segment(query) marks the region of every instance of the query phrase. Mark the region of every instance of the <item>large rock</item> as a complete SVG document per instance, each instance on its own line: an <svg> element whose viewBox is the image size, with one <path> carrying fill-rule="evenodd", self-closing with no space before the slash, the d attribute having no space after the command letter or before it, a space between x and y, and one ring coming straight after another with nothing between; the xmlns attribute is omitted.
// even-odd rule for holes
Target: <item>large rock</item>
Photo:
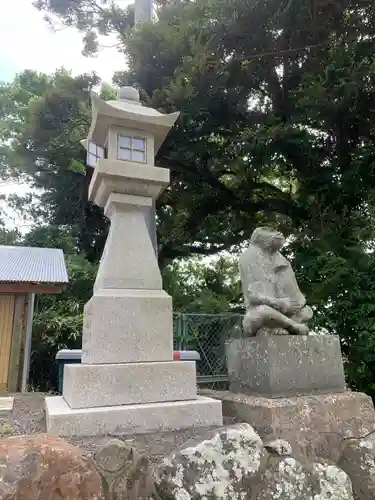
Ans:
<svg viewBox="0 0 375 500"><path fill-rule="evenodd" d="M342 452L337 464L349 475L352 481L354 493L359 500L371 500L375 499L375 433L373 433L362 439L347 439L344 443Z"/></svg>
<svg viewBox="0 0 375 500"><path fill-rule="evenodd" d="M197 500L242 500L353 500L351 481L346 473L335 465L327 461L318 461L304 464L289 455L293 452L287 442L280 440L264 443L251 426L247 424L239 424L225 428L209 436L203 442L187 447L165 459L154 471L154 477L159 495L162 499Z"/></svg>
<svg viewBox="0 0 375 500"><path fill-rule="evenodd" d="M333 464L328 462L317 462L307 465L303 465L292 457L287 457L280 460L270 461L269 466L263 474L256 500L269 500L273 499L292 500L353 500L351 481L346 473Z"/></svg>
<svg viewBox="0 0 375 500"><path fill-rule="evenodd" d="M138 455L136 451L126 443L118 439L112 439L101 448L94 456L96 466L102 477L106 500L134 500L149 499L154 494L154 483L151 468L147 457Z"/></svg>
<svg viewBox="0 0 375 500"><path fill-rule="evenodd" d="M13 437L0 441L0 500L103 500L102 492L101 479L92 460L87 457L76 447L60 439L42 435L20 437Z"/></svg>
<svg viewBox="0 0 375 500"><path fill-rule="evenodd" d="M162 463L155 471L155 480L159 495L163 498L177 498L181 500L210 498L211 499L232 499L241 498L245 491L249 499L255 491L256 485L259 480L261 470L266 466L267 453L260 438L249 424L239 424L222 430L197 445L187 447L170 457L164 459Z"/></svg>

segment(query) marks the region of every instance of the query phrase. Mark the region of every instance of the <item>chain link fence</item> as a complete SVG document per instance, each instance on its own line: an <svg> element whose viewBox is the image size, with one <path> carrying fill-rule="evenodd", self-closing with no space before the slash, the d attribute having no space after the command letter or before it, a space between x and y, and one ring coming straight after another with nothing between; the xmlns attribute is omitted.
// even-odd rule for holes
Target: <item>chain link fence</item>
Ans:
<svg viewBox="0 0 375 500"><path fill-rule="evenodd" d="M231 338L237 337L242 335L242 324L243 316L239 314L203 314L175 313L173 322L174 344L175 350L196 350L200 355L201 360L197 364L197 370L198 382L201 387L208 387L214 389L227 389L228 383L228 379L225 355L225 341Z"/></svg>

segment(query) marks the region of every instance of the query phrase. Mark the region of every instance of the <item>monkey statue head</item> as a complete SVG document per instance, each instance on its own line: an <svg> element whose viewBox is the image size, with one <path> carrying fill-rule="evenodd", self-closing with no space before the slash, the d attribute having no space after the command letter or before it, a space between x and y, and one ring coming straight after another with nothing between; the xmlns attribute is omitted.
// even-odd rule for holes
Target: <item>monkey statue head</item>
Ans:
<svg viewBox="0 0 375 500"><path fill-rule="evenodd" d="M282 233L271 228L265 227L257 227L253 232L251 236L250 242L251 244L259 247L264 250L272 253L280 250L285 243L285 239Z"/></svg>

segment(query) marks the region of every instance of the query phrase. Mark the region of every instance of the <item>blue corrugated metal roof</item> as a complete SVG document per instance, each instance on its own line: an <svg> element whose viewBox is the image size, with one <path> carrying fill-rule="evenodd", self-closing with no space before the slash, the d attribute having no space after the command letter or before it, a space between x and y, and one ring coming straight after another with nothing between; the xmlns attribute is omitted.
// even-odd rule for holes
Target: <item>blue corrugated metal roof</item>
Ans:
<svg viewBox="0 0 375 500"><path fill-rule="evenodd" d="M0 282L16 282L39 283L68 283L68 276L63 252L61 249L39 248L32 247L4 246L0 245Z"/></svg>

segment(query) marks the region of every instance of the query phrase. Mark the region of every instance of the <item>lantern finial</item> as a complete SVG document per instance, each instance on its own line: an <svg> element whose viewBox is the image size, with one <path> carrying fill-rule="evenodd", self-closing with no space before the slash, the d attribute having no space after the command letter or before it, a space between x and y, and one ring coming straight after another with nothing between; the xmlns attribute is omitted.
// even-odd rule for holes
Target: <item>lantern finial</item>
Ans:
<svg viewBox="0 0 375 500"><path fill-rule="evenodd" d="M136 88L128 86L123 86L125 87L120 87L118 91L118 98L119 100L123 100L139 102L140 98L139 92Z"/></svg>

